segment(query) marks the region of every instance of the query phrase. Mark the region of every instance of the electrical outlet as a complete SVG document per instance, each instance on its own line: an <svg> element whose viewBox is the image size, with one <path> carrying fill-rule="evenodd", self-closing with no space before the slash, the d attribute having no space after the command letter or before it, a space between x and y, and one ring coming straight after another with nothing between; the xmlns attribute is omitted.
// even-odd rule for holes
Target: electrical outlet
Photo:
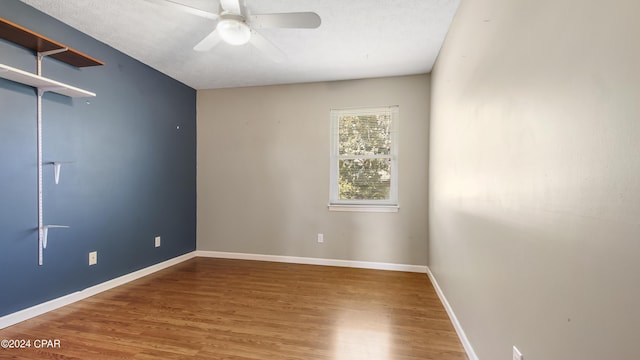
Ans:
<svg viewBox="0 0 640 360"><path fill-rule="evenodd" d="M317 236L317 242L319 243L323 243L324 241L324 237L322 233L318 233Z"/></svg>
<svg viewBox="0 0 640 360"><path fill-rule="evenodd" d="M160 236L156 236L155 239L155 247L160 247L161 245L161 238Z"/></svg>
<svg viewBox="0 0 640 360"><path fill-rule="evenodd" d="M523 356L519 350L514 346L513 347L513 360L524 360Z"/></svg>
<svg viewBox="0 0 640 360"><path fill-rule="evenodd" d="M97 251L94 251L89 253L89 265L93 265L97 264Z"/></svg>

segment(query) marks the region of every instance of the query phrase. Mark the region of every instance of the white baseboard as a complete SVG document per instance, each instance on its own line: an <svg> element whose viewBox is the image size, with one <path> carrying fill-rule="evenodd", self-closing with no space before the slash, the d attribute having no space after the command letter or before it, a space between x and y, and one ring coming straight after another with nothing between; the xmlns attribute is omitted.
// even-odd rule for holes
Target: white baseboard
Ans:
<svg viewBox="0 0 640 360"><path fill-rule="evenodd" d="M195 257L196 252L194 251L148 267L122 276L96 285L74 293L54 299L2 317L0 317L0 330L7 327L32 318L73 303L87 298L97 294L116 287L177 264Z"/></svg>
<svg viewBox="0 0 640 360"><path fill-rule="evenodd" d="M266 261L315 265L333 266L409 272L426 273L430 279L440 300L449 316L459 338L470 360L479 360L461 325L446 298L435 277L427 266L372 262L343 260L315 258L239 253L197 250L122 276L71 294L57 298L5 316L0 317L0 330L10 326L84 299L172 266L195 257L210 257L232 259Z"/></svg>
<svg viewBox="0 0 640 360"><path fill-rule="evenodd" d="M462 327L445 296L437 281L429 268L427 266L426 272L432 283L435 289L437 294L441 301L447 313L466 352L469 359L472 360L479 360L478 356L477 356Z"/></svg>
<svg viewBox="0 0 640 360"><path fill-rule="evenodd" d="M268 255L258 254L240 253L197 250L195 256L202 257L208 257L232 259L251 260L301 264L331 266L360 268L371 269L410 272L423 273L427 272L427 266L373 262L344 260L288 256Z"/></svg>
<svg viewBox="0 0 640 360"><path fill-rule="evenodd" d="M209 251L194 251L148 267L70 294L0 317L0 329L2 329L92 296L172 266L195 257L211 257L233 259L266 261L315 265L347 267L383 270L423 273L428 273L427 266L400 264L372 262L330 259L284 256Z"/></svg>

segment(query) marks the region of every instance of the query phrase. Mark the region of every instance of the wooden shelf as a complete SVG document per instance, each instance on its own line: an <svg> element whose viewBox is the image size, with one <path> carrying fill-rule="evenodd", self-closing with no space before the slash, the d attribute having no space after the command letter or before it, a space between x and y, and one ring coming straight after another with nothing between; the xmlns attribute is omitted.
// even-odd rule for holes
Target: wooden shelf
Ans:
<svg viewBox="0 0 640 360"><path fill-rule="evenodd" d="M97 94L81 89L53 80L2 64L0 64L0 78L2 78L37 88L41 90L53 92L71 97L92 97Z"/></svg>
<svg viewBox="0 0 640 360"><path fill-rule="evenodd" d="M76 67L83 67L105 65L103 62L69 47L2 18L0 18L0 38L4 39L30 49L36 52L43 52L67 48L67 50L56 54L48 55L51 57Z"/></svg>

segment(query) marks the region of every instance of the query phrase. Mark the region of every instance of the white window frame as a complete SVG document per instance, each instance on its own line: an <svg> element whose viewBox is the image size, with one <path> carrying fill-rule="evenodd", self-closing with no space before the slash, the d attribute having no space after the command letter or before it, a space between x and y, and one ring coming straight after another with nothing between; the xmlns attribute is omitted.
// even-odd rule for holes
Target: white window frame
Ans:
<svg viewBox="0 0 640 360"><path fill-rule="evenodd" d="M392 106L364 107L360 108L336 109L331 109L330 114L331 123L330 130L330 193L329 210L334 211L384 212L397 212L399 208L398 199L398 152L399 106L394 105ZM349 200L339 199L339 191L338 187L339 179L339 163L342 158L355 158L352 156L340 156L339 151L339 119L344 116L354 115L379 114L388 112L391 116L391 154L387 156L372 155L370 156L366 155L356 156L359 158L389 158L391 162L390 194L389 199L381 200Z"/></svg>

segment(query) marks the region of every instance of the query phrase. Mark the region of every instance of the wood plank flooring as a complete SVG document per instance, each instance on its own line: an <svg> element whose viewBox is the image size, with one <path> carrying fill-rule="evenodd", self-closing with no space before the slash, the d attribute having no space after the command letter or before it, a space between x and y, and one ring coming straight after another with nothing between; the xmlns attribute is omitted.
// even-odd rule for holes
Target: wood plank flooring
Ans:
<svg viewBox="0 0 640 360"><path fill-rule="evenodd" d="M447 315L426 274L210 258L195 258L170 268L0 331L0 339L31 339L31 349L0 349L0 358L27 359L160 359L309 360L402 360L415 359L466 360L466 356ZM35 349L35 339L60 339L60 347Z"/></svg>

